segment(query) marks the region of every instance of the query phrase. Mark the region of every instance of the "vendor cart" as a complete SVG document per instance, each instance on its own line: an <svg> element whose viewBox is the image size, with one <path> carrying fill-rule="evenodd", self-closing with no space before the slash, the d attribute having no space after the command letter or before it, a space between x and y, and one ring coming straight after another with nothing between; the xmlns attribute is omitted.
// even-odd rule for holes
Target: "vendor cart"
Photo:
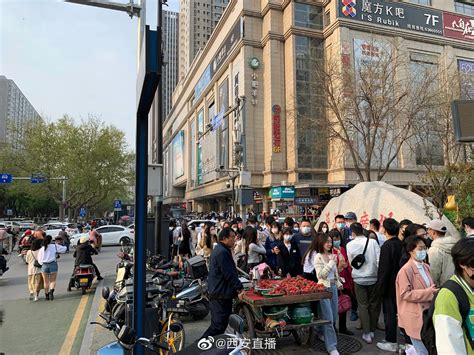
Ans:
<svg viewBox="0 0 474 355"><path fill-rule="evenodd" d="M311 322L303 324L298 324L286 323L283 327L279 326L272 328L267 328L265 322L266 318L262 307L275 306L289 306L297 304L314 302L323 299L331 298L331 293L327 292L318 292L294 295L287 295L279 297L265 297L251 290L245 290L241 299L235 305L234 313L239 314L244 320L244 336L250 339L275 336L280 337L292 334L295 340L298 345L306 345L310 339L313 327L319 325L328 324L329 321L314 318Z"/></svg>

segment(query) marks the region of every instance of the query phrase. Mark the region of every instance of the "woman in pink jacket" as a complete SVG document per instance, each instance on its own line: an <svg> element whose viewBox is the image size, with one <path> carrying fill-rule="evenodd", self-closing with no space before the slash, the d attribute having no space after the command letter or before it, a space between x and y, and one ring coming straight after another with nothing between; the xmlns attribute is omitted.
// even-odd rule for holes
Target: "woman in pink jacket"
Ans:
<svg viewBox="0 0 474 355"><path fill-rule="evenodd" d="M418 355L428 355L428 351L421 340L420 332L423 324L423 319L422 314L424 310L429 308L431 301L438 290L435 285L431 276L430 267L424 262L427 254L425 241L420 237L416 236L410 236L406 241L406 249L407 253L410 257L409 261L401 268L397 276L396 285L398 316L398 323L400 328L404 328L406 332L411 339L413 345Z"/></svg>

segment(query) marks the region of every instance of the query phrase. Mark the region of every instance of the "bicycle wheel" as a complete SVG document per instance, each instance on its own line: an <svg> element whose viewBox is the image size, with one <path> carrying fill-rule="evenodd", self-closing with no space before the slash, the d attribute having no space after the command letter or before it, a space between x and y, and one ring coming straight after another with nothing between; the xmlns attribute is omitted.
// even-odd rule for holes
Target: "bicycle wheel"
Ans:
<svg viewBox="0 0 474 355"><path fill-rule="evenodd" d="M169 332L165 334L160 337L160 342L168 344L169 348L169 351L160 350L160 354L163 355L173 354L179 351L183 350L185 343L185 333L184 328L177 332ZM175 320L170 318L164 324L162 328L162 333L169 331L170 325L176 322Z"/></svg>

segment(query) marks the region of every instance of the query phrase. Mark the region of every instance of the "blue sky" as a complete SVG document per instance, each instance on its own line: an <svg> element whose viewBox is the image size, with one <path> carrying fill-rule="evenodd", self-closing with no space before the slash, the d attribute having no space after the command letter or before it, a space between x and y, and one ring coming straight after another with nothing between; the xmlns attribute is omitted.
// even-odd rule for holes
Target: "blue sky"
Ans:
<svg viewBox="0 0 474 355"><path fill-rule="evenodd" d="M126 132L126 138L130 147L134 148L135 138L137 19L131 19L124 13L52 0L0 0L0 75L4 75L15 82L40 114L48 119L55 120L67 113L77 119L86 118L90 114L95 115ZM163 9L179 11L179 0L168 0L169 6ZM113 0L117 2L129 2L124 0Z"/></svg>

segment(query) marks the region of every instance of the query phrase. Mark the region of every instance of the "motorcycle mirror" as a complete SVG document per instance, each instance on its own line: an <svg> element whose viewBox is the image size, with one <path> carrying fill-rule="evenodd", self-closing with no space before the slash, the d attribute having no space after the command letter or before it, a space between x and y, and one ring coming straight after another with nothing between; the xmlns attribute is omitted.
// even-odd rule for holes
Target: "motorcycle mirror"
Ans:
<svg viewBox="0 0 474 355"><path fill-rule="evenodd" d="M183 325L180 323L172 323L170 326L170 331L175 333L179 332L183 329Z"/></svg>
<svg viewBox="0 0 474 355"><path fill-rule="evenodd" d="M109 287L106 286L102 288L102 296L106 301L109 297L110 293L110 291Z"/></svg>
<svg viewBox="0 0 474 355"><path fill-rule="evenodd" d="M132 345L135 343L136 333L134 329L125 325L120 328L120 329L116 335L117 339L122 343L126 344L127 345Z"/></svg>

